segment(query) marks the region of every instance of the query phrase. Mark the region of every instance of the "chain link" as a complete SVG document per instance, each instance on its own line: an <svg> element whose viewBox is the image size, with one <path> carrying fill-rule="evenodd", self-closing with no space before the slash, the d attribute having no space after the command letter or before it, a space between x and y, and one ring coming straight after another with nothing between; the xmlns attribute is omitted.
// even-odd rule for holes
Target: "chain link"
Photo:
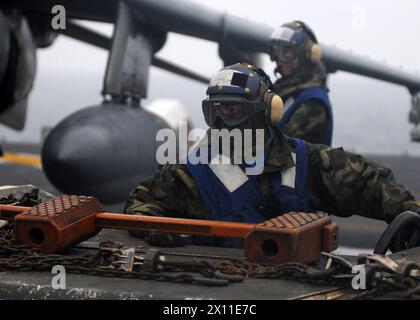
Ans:
<svg viewBox="0 0 420 320"><path fill-rule="evenodd" d="M26 192L19 196L15 195L13 192L9 194L0 197L0 204L11 205L27 206L31 207L36 205L40 203L41 202L40 193L39 189L35 188L33 188L28 192Z"/></svg>
<svg viewBox="0 0 420 320"><path fill-rule="evenodd" d="M323 258L330 260L326 268L297 263L287 263L276 266L262 266L243 259L213 259L194 258L187 261L159 261L159 269L152 271L145 267L143 263L139 263L129 272L118 268L118 264L123 252L123 243L106 242L97 251L80 254L59 255L55 254L43 254L37 249L17 243L14 237L13 224L9 224L0 229L0 271L50 271L54 265L62 265L70 273L98 276L160 281L214 286L227 285L231 282L241 282L248 278L267 279L286 279L326 285L337 285L343 288L350 288L351 282L351 263L340 257L329 254L324 254ZM350 299L372 299L388 293L397 293L403 298L420 299L420 292L419 277L402 276L398 273L385 272L375 279L375 285L369 290L365 290L360 293L350 295ZM15 204L33 206L40 202L36 188L32 192L25 194L18 200L12 196L1 198L0 203ZM200 274L202 278L197 277L192 274Z"/></svg>
<svg viewBox="0 0 420 320"><path fill-rule="evenodd" d="M200 284L200 280L188 274L178 274L154 273L143 270L128 272L116 269L112 267L113 253L109 250L99 250L95 253L89 253L74 255L65 255L43 254L38 250L25 245L21 245L14 240L13 229L13 225L10 224L0 230L0 271L50 271L54 265L61 265L65 267L66 272L80 274L101 276L108 277L135 278L145 280L149 280L164 281L196 284ZM189 268L184 268L184 272L193 270L185 270ZM179 267L178 272L183 271ZM204 276L207 273L202 272Z"/></svg>
<svg viewBox="0 0 420 320"><path fill-rule="evenodd" d="M14 238L13 225L10 224L0 230L0 271L50 271L55 264L65 266L66 272L80 274L97 276L160 281L214 286L219 285L226 285L231 282L241 282L248 278L267 279L281 279L296 280L301 282L328 285L338 285L342 287L350 287L349 277L340 278L339 275L348 274L348 270L344 270L339 264L334 264L326 270L321 270L312 265L296 263L287 263L276 266L262 266L243 259L215 260L194 258L187 262L163 262L159 271L153 272L141 267L129 272L117 269L113 264L119 255L121 244L108 242L106 247L93 252L69 255L43 254L37 249L17 243ZM403 278L397 274L387 274L386 277L376 279L377 283L374 288L352 295L348 299L373 299L388 293L397 293L403 298L420 299L420 287L417 278L409 277ZM197 277L191 274L200 274L203 278ZM214 279L214 281L203 281L206 279ZM217 279L226 281L217 283Z"/></svg>

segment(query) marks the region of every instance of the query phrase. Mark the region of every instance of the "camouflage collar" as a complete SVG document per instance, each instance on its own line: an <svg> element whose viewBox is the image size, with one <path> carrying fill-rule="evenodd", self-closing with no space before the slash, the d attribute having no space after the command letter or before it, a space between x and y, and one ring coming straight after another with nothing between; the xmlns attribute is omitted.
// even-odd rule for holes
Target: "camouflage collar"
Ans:
<svg viewBox="0 0 420 320"><path fill-rule="evenodd" d="M264 172L270 173L271 172L282 171L286 170L295 166L295 164L292 155L292 149L286 138L281 131L277 128L273 128L273 138L271 143L269 147L270 148L269 152L268 157L265 163Z"/></svg>
<svg viewBox="0 0 420 320"><path fill-rule="evenodd" d="M313 87L320 87L324 88L328 90L326 83L327 76L325 72L322 67L319 65L310 69L298 72L293 75L289 77L281 78L276 81L273 86L275 92L283 98L289 96L297 91Z"/></svg>

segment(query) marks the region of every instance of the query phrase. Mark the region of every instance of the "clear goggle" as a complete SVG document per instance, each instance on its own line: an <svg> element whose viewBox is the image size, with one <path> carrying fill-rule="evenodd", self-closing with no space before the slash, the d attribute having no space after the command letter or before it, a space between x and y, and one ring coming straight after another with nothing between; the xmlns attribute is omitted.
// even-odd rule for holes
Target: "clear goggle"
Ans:
<svg viewBox="0 0 420 320"><path fill-rule="evenodd" d="M300 51L306 42L306 38L303 31L299 29L295 30L288 27L280 27L275 29L271 37L270 44L270 51L269 51L271 60L282 63L289 63L298 57Z"/></svg>
<svg viewBox="0 0 420 320"><path fill-rule="evenodd" d="M234 127L241 124L247 120L255 116L259 113L267 109L267 104L264 102L251 102L245 99L239 99L235 98L234 100L221 100L215 99L207 100L209 99L203 100L202 105L204 116L206 123L211 127L215 126L218 118L222 120L226 125Z"/></svg>
<svg viewBox="0 0 420 320"><path fill-rule="evenodd" d="M298 46L276 44L271 46L270 55L271 60L274 61L282 63L289 63L296 59L298 56L300 47Z"/></svg>

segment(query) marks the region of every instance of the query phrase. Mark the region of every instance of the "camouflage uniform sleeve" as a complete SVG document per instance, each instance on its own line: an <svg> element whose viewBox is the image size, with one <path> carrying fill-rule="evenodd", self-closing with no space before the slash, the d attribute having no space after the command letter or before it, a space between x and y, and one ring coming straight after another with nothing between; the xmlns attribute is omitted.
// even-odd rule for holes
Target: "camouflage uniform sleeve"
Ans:
<svg viewBox="0 0 420 320"><path fill-rule="evenodd" d="M187 170L186 165L166 165L159 170L155 175L138 184L130 193L124 211L130 214L147 215L173 217L188 218L206 219L206 209L193 179Z"/></svg>
<svg viewBox="0 0 420 320"><path fill-rule="evenodd" d="M395 180L392 171L359 155L344 151L342 148L334 149L324 146L307 144L309 157L308 184L310 199L313 209L325 211L335 215L345 217L356 214L370 218L391 222L396 216L405 211L413 211L420 214L420 206L409 191Z"/></svg>
<svg viewBox="0 0 420 320"><path fill-rule="evenodd" d="M311 99L304 102L293 114L288 122L283 129L284 133L291 137L302 139L310 143L323 143L325 133L328 123L328 115L324 104L316 99Z"/></svg>

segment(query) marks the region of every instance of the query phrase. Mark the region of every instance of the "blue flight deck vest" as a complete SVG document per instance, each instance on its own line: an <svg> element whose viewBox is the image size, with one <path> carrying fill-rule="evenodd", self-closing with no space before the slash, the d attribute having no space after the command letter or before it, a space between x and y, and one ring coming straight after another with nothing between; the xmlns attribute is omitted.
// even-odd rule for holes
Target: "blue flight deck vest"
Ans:
<svg viewBox="0 0 420 320"><path fill-rule="evenodd" d="M308 159L305 143L300 139L287 138L292 147L296 166L282 172L269 173L270 196L265 199L261 193L259 175L245 175L244 166L229 164L191 164L188 160L187 167L196 184L212 220L251 223L260 223L271 218L293 211L310 212L310 207L306 187L306 182ZM199 244L243 248L243 241L239 239L227 239L204 237L200 237ZM193 151L199 154L200 149Z"/></svg>
<svg viewBox="0 0 420 320"><path fill-rule="evenodd" d="M315 87L302 90L295 99L290 106L287 106L287 100L285 101L285 105L286 109L281 121L278 125L280 129L284 127L289 121L294 112L306 101L310 99L316 99L321 101L325 106L327 110L328 121L326 129L324 135L324 140L320 143L330 146L332 142L333 126L333 117L331 104L326 90L322 88L318 87Z"/></svg>

